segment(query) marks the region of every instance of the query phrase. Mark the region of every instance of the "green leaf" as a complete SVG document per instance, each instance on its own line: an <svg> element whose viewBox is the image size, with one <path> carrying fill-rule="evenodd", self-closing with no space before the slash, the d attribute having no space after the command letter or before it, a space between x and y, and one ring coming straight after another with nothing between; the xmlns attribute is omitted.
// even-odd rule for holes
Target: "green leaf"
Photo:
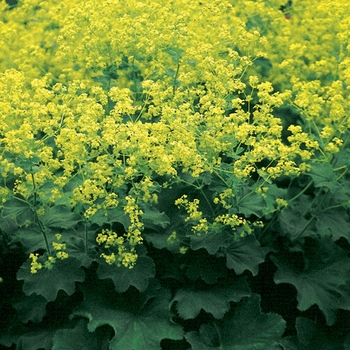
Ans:
<svg viewBox="0 0 350 350"><path fill-rule="evenodd" d="M45 298L39 295L33 294L28 296L22 296L20 299L13 303L13 307L16 309L18 316L23 323L27 323L29 320L36 323L41 322L46 313L46 306L48 302Z"/></svg>
<svg viewBox="0 0 350 350"><path fill-rule="evenodd" d="M72 212L71 209L64 206L53 206L53 207L45 209L45 214L41 218L42 224L43 222L44 227L55 228L68 229L74 227L78 222L82 220L80 216Z"/></svg>
<svg viewBox="0 0 350 350"><path fill-rule="evenodd" d="M333 240L336 241L343 237L350 243L350 220L348 215L345 209L333 209L335 210L330 210L322 212L317 216L317 224L316 222L317 232L321 235L328 236L332 236Z"/></svg>
<svg viewBox="0 0 350 350"><path fill-rule="evenodd" d="M187 265L186 276L190 279L194 281L201 279L208 284L215 284L218 280L222 278L227 277L227 270L225 267L225 259L218 259L217 257L206 254L201 254L198 256L194 256L192 255L190 260Z"/></svg>
<svg viewBox="0 0 350 350"><path fill-rule="evenodd" d="M42 233L38 227L34 225L30 225L30 226L23 228L21 228L15 232L15 234L12 238L12 242L19 242L23 246L25 253L35 252L36 251L41 249L46 250L46 246L44 238Z"/></svg>
<svg viewBox="0 0 350 350"><path fill-rule="evenodd" d="M238 212L243 214L246 218L248 218L252 215L254 215L258 217L262 217L265 209L266 207L266 203L263 197L259 194L254 192L250 192L246 193L246 191L243 191L239 199L237 204Z"/></svg>
<svg viewBox="0 0 350 350"><path fill-rule="evenodd" d="M89 332L87 328L87 320L81 319L76 325L73 329L61 329L56 332L53 338L53 345L52 350L91 350L102 349L103 343L106 343L95 333Z"/></svg>
<svg viewBox="0 0 350 350"><path fill-rule="evenodd" d="M210 233L210 232L206 234L204 233L198 236L198 235L191 234L191 244L190 242L191 249L196 250L203 248L207 250L209 254L213 255L217 253L221 248L227 248L234 239L232 235L228 232L223 230L223 231L216 233Z"/></svg>
<svg viewBox="0 0 350 350"><path fill-rule="evenodd" d="M265 254L263 250L260 246L259 242L254 235L249 235L231 244L226 250L226 266L230 269L234 269L236 274L242 274L246 270L251 271L254 277L258 274L259 264L265 261Z"/></svg>
<svg viewBox="0 0 350 350"><path fill-rule="evenodd" d="M115 335L110 342L109 350L124 350L128 349L139 350L154 350L161 349L160 343L162 339L168 339L179 340L183 338L183 333L182 328L171 321L172 314L169 309L170 292L162 288L155 290L148 291L144 294L124 295L118 294L110 287L101 283L91 284L83 287L84 299L83 303L75 310L72 316L86 317L89 321L88 326L89 331L94 331L101 326L107 325L113 328Z"/></svg>
<svg viewBox="0 0 350 350"><path fill-rule="evenodd" d="M51 350L52 346L52 339L55 332L55 330L51 329L42 329L39 331L29 332L22 335L21 336L19 340L19 347L16 348L20 349L33 350L43 349L47 350Z"/></svg>
<svg viewBox="0 0 350 350"><path fill-rule="evenodd" d="M253 350L280 349L279 342L285 330L285 322L281 316L276 314L262 314L260 310L260 297L254 294L252 297L241 301L233 313L226 314L223 320L217 321L213 324L201 325L199 332L190 332L186 334L186 339L191 345L191 350Z"/></svg>
<svg viewBox="0 0 350 350"><path fill-rule="evenodd" d="M30 295L35 293L44 297L49 301L54 301L56 298L59 290L65 291L68 295L72 295L75 291L75 282L83 282L85 274L80 268L80 263L77 259L69 257L69 258L62 260L56 260L51 269L43 268L39 270L34 274L30 273L31 259L28 259L21 267L17 273L17 280L24 280L23 290L26 295Z"/></svg>
<svg viewBox="0 0 350 350"><path fill-rule="evenodd" d="M311 165L310 175L312 178L314 182L314 186L317 187L326 187L333 191L337 189L339 185L337 182L337 177L331 164L329 163L315 163Z"/></svg>
<svg viewBox="0 0 350 350"><path fill-rule="evenodd" d="M274 278L275 283L288 283L294 285L297 290L298 310L303 311L308 309L315 303L324 314L328 325L332 325L335 321L337 312L339 308L350 309L350 260L345 252L330 239L325 239L321 242L316 242L310 241L305 249L305 266L300 270L300 263L286 254L282 256L272 256L271 258L278 268Z"/></svg>
<svg viewBox="0 0 350 350"><path fill-rule="evenodd" d="M130 224L130 220L129 216L125 214L124 210L121 208L117 207L112 209L107 209L107 216L103 210L100 210L89 218L89 222L92 224L96 224L101 227L102 226L107 223L111 223L116 222L121 223L126 229Z"/></svg>
<svg viewBox="0 0 350 350"><path fill-rule="evenodd" d="M201 290L188 288L184 289L179 289L176 293L171 303L172 304L176 302L176 308L180 316L185 320L196 318L202 309L207 312L212 314L215 318L219 319L223 317L226 312L230 309L230 301L237 302L243 298L252 295L244 278L239 278L230 285L228 286L216 286L206 289Z"/></svg>
<svg viewBox="0 0 350 350"><path fill-rule="evenodd" d="M76 258L81 264L81 266L88 268L94 260L96 260L98 255L96 251L91 244L89 242L86 248L85 241L85 239L75 236L71 235L67 244L67 251L69 251L69 255L72 257Z"/></svg>
<svg viewBox="0 0 350 350"><path fill-rule="evenodd" d="M97 274L100 279L111 279L115 286L116 291L121 293L126 291L130 286L134 286L141 292L145 291L149 284L149 280L155 276L155 265L152 259L145 255L146 254L146 250L142 245L138 250L139 257L137 258L136 265L131 269L123 266L109 265L105 263L100 264L97 271Z"/></svg>
<svg viewBox="0 0 350 350"><path fill-rule="evenodd" d="M142 220L145 225L145 227L150 228L159 228L159 226L163 228L167 227L170 223L169 217L163 212L159 212L159 210L158 209L147 206L146 208L143 208Z"/></svg>
<svg viewBox="0 0 350 350"><path fill-rule="evenodd" d="M22 226L28 222L32 222L34 219L34 214L32 209L28 203L22 200L16 198L12 198L3 204L3 209L1 215L3 219L14 220L18 226ZM10 233L12 232L7 232Z"/></svg>
<svg viewBox="0 0 350 350"><path fill-rule="evenodd" d="M341 332L331 331L328 329L323 329L322 327L318 326L311 320L299 316L296 320L296 324L297 336L289 336L283 339L281 343L284 350L344 350L343 344Z"/></svg>
<svg viewBox="0 0 350 350"><path fill-rule="evenodd" d="M170 55L174 63L179 63L181 59L184 52L184 50L179 48L172 47L168 47L168 48L162 50L166 53Z"/></svg>

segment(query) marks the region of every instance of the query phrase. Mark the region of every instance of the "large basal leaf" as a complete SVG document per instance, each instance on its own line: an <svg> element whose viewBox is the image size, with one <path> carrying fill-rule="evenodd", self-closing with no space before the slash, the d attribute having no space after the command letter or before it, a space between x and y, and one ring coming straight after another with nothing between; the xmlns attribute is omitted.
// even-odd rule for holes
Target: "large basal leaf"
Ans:
<svg viewBox="0 0 350 350"><path fill-rule="evenodd" d="M43 268L39 270L34 275L30 271L31 259L29 259L22 265L17 274L17 280L24 280L23 290L26 295L30 295L35 293L44 297L49 301L54 301L56 298L59 290L62 290L71 296L75 291L75 282L83 282L85 275L82 269L80 269L80 262L74 258L69 258L62 260L56 260L51 269Z"/></svg>
<svg viewBox="0 0 350 350"><path fill-rule="evenodd" d="M107 349L109 348L102 346L107 342L102 339L95 333L88 331L87 326L87 319L81 319L76 325L73 329L61 329L56 332L53 338L53 345L52 350L94 350Z"/></svg>
<svg viewBox="0 0 350 350"><path fill-rule="evenodd" d="M103 283L93 285L85 286L84 291L84 301L74 312L72 316L86 317L89 321L88 328L91 333L101 326L107 325L113 328L115 334L113 338L110 342L109 350L124 350L128 349L139 350L154 350L161 349L160 343L162 339L168 339L179 340L183 338L183 332L182 328L171 321L172 314L169 309L170 292L164 289L153 290L138 297L134 295L125 295L117 294L114 290L103 285Z"/></svg>
<svg viewBox="0 0 350 350"><path fill-rule="evenodd" d="M278 269L273 280L277 283L288 283L294 285L297 290L298 309L303 312L316 304L324 314L328 325L335 323L337 310L341 308L350 309L350 260L345 252L340 248L330 239L325 239L320 242L313 243L313 241L308 241L309 247L305 247L305 267L302 269L299 268L300 263L296 262L290 257L285 255L277 257L272 255L271 259L277 265Z"/></svg>
<svg viewBox="0 0 350 350"><path fill-rule="evenodd" d="M149 280L155 276L155 265L153 260L149 257L145 255L146 251L145 247L140 246L138 250L139 255L136 262L135 266L131 269L123 266L109 265L105 263L100 264L97 271L97 274L100 279L111 279L115 286L116 291L121 293L126 291L130 286L134 286L141 292L145 291L149 284Z"/></svg>
<svg viewBox="0 0 350 350"><path fill-rule="evenodd" d="M258 274L259 264L265 261L265 252L260 246L259 242L254 235L249 235L231 244L226 250L226 266L230 269L234 269L236 274L242 274L246 270L251 271L254 276Z"/></svg>
<svg viewBox="0 0 350 350"><path fill-rule="evenodd" d="M242 300L233 313L226 314L223 320L201 326L199 332L190 332L186 334L186 339L191 345L192 350L275 350L280 349L279 343L284 332L285 328L285 322L281 316L276 314L262 314L260 308L260 297L254 294L251 298Z"/></svg>
<svg viewBox="0 0 350 350"><path fill-rule="evenodd" d="M198 316L201 310L211 313L215 318L219 319L223 317L226 312L230 309L230 302L239 302L243 297L250 296L251 294L250 290L244 278L239 278L231 286L216 286L203 290L189 289L191 288L183 289L179 289L176 293L171 303L176 303L176 308L180 316L184 319L192 319Z"/></svg>

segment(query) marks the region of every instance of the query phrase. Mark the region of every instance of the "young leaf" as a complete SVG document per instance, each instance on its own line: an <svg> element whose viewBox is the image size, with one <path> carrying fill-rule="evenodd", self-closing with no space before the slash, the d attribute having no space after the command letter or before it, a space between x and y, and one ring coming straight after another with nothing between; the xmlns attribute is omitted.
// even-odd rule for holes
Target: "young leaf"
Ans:
<svg viewBox="0 0 350 350"><path fill-rule="evenodd" d="M278 268L274 278L275 283L288 283L294 285L297 290L298 310L304 311L316 304L324 314L328 325L335 323L337 310L341 308L350 309L350 289L349 285L350 279L350 260L347 255L343 250L333 243L332 239L327 239L308 248L306 255L307 259L304 267L301 271L298 264L287 256L272 256L271 258Z"/></svg>
<svg viewBox="0 0 350 350"><path fill-rule="evenodd" d="M145 255L145 249L143 246L138 249L139 256L137 259L136 264L132 269L122 266L118 267L115 265L109 265L105 263L100 264L97 271L97 274L100 279L111 279L115 286L116 291L121 293L126 291L130 286L134 286L141 292L145 291L149 284L150 279L155 276L155 265L152 259Z"/></svg>
<svg viewBox="0 0 350 350"><path fill-rule="evenodd" d="M153 208L148 205L144 205L143 208L142 220L146 227L149 228L156 228L160 226L160 227L164 228L169 225L170 221L168 216L163 212L159 212L156 208Z"/></svg>
<svg viewBox="0 0 350 350"><path fill-rule="evenodd" d="M191 249L196 250L203 248L207 250L209 254L213 255L217 253L221 247L227 248L230 244L234 240L232 236L229 232L223 230L218 233L204 233L200 235L195 235L191 234Z"/></svg>
<svg viewBox="0 0 350 350"><path fill-rule="evenodd" d="M17 242L21 243L25 253L28 253L36 251L40 249L46 250L45 239L44 241L43 235L39 228L35 225L29 225L31 226L20 228L20 229L16 231L16 233L12 238L12 242Z"/></svg>
<svg viewBox="0 0 350 350"><path fill-rule="evenodd" d="M233 313L226 314L223 320L217 321L211 325L201 325L199 332L190 332L186 334L186 340L192 345L191 350L253 350L280 349L279 342L285 330L285 322L281 316L276 314L262 314L259 306L260 298L257 294L252 297L241 301Z"/></svg>
<svg viewBox="0 0 350 350"><path fill-rule="evenodd" d="M246 194L243 192L237 204L238 210L238 212L243 214L246 218L251 217L249 216L254 215L258 217L261 217L266 207L266 202L262 196L257 193L253 192Z"/></svg>
<svg viewBox="0 0 350 350"><path fill-rule="evenodd" d="M311 165L310 175L314 182L315 187L326 187L333 191L337 189L339 185L337 182L337 178L334 172L334 170L331 164L329 163L315 163Z"/></svg>
<svg viewBox="0 0 350 350"><path fill-rule="evenodd" d="M171 302L172 305L176 301L176 308L180 316L184 319L192 319L198 316L201 310L202 309L207 312L212 314L215 318L219 319L223 317L226 312L230 309L230 301L236 302L240 301L243 297L250 296L251 293L245 279L240 278L229 286L217 286L201 290L192 289L188 288L184 289L179 289Z"/></svg>
<svg viewBox="0 0 350 350"><path fill-rule="evenodd" d="M74 312L72 316L86 317L89 321L88 326L88 331L93 332L97 328L104 325L110 325L116 334L110 342L109 350L123 350L127 349L144 350L154 350L161 349L160 343L162 339L168 339L179 340L183 338L183 333L182 328L171 321L172 314L169 309L170 292L164 289L160 289L156 291L148 291L139 298L135 297L130 301L130 295L124 296L116 293L111 289L101 283L97 285L84 286L84 301Z"/></svg>
<svg viewBox="0 0 350 350"><path fill-rule="evenodd" d="M32 209L28 203L22 200L16 198L12 198L4 203L1 215L2 219L9 220L14 220L18 226L22 226L27 222L32 222L34 218L34 214ZM7 232L10 233L12 232Z"/></svg>
<svg viewBox="0 0 350 350"><path fill-rule="evenodd" d="M246 270L251 271L254 276L256 276L259 268L259 264L265 261L265 254L263 250L260 246L259 242L253 235L249 235L231 244L226 250L226 265L229 269L233 269L237 275L242 274Z"/></svg>
<svg viewBox="0 0 350 350"><path fill-rule="evenodd" d="M54 206L50 208L46 208L45 213L41 218L42 224L43 222L44 227L55 228L68 229L74 227L82 218L78 215L72 212L70 208L61 205L59 206Z"/></svg>
<svg viewBox="0 0 350 350"><path fill-rule="evenodd" d="M23 290L26 295L30 295L35 293L44 297L49 301L54 301L56 298L59 290L65 291L68 295L72 295L75 290L75 282L83 282L85 274L80 268L80 263L76 258L69 258L62 260L56 260L51 269L43 268L39 270L33 275L30 270L31 263L31 259L28 259L21 267L17 273L17 280L24 280Z"/></svg>

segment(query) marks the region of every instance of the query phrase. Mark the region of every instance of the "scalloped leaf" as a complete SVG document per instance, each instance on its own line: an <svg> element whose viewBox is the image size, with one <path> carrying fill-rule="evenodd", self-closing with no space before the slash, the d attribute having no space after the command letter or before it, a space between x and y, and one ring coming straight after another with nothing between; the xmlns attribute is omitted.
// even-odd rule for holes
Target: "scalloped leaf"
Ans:
<svg viewBox="0 0 350 350"><path fill-rule="evenodd" d="M226 265L229 269L233 269L237 275L242 274L246 270L251 271L254 277L258 274L259 266L261 263L265 261L265 252L261 247L259 241L253 235L249 235L235 242L228 247L226 251L226 258L227 262Z"/></svg>
<svg viewBox="0 0 350 350"><path fill-rule="evenodd" d="M246 282L245 278L238 278L232 285L226 286L216 286L205 290L185 289L179 289L170 304L176 303L176 308L180 316L185 320L197 317L201 310L211 313L215 318L219 319L223 317L226 312L230 309L230 302L238 302L244 297L250 296L251 294L250 290Z"/></svg>
<svg viewBox="0 0 350 350"><path fill-rule="evenodd" d="M274 277L275 283L288 283L294 285L297 290L298 310L303 311L308 309L315 303L324 314L328 325L332 325L335 321L337 311L342 308L348 310L350 309L350 260L346 252L339 247L329 238L319 242L309 240L308 244L305 248L305 267L301 270L298 262L286 255L280 256L272 256L271 259L276 265L278 269Z"/></svg>
<svg viewBox="0 0 350 350"><path fill-rule="evenodd" d="M54 301L56 298L59 290L62 290L71 296L75 291L75 283L84 281L85 275L82 269L80 269L81 264L77 259L69 257L69 258L62 260L56 260L51 269L43 268L39 270L34 274L30 273L31 259L28 259L21 267L17 273L17 280L24 280L23 290L26 295L30 295L34 293L41 295L49 301Z"/></svg>
<svg viewBox="0 0 350 350"><path fill-rule="evenodd" d="M181 327L171 321L172 315L169 309L170 293L168 290L161 288L157 290L148 290L146 294L125 295L117 294L111 287L103 283L93 284L83 287L84 300L80 306L73 312L72 316L86 317L89 321L87 329L91 332L95 331L98 327L106 325L111 326L115 333L114 337L110 340L110 350L138 349L147 350L152 350L161 349L160 343L162 339L168 339L179 340L183 338L183 331Z"/></svg>
<svg viewBox="0 0 350 350"><path fill-rule="evenodd" d="M138 256L135 266L131 269L123 266L109 265L105 263L100 264L97 271L97 274L100 279L111 279L115 286L116 291L122 293L126 291L130 286L134 286L141 292L145 291L149 284L150 279L155 276L155 265L153 259L145 255L146 251L145 246L140 246L138 249L139 258Z"/></svg>
<svg viewBox="0 0 350 350"><path fill-rule="evenodd" d="M199 332L190 332L185 335L186 339L191 345L191 350L267 350L280 349L279 343L284 332L286 323L280 315L274 314L262 314L260 308L260 296L255 294L248 298L241 301L233 313L227 313L223 319L212 324L205 324L201 326Z"/></svg>

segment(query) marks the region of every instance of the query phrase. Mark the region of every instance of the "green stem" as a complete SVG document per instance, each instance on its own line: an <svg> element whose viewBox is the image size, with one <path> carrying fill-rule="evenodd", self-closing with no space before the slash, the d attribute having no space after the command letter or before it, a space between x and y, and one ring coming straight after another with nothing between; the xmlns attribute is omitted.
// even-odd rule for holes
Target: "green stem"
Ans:
<svg viewBox="0 0 350 350"><path fill-rule="evenodd" d="M33 206L35 207L37 203L37 198L36 185L35 180L34 173L31 173L31 175L33 186L33 196L34 194L33 202Z"/></svg>
<svg viewBox="0 0 350 350"><path fill-rule="evenodd" d="M295 200L301 196L301 195L307 191L309 187L313 184L313 180L311 180L303 190L296 195L296 196L289 200L289 202L291 202Z"/></svg>
<svg viewBox="0 0 350 350"><path fill-rule="evenodd" d="M178 76L180 67L180 63L178 63L176 72L174 77L173 84L173 96L175 95L176 89L176 83Z"/></svg>
<svg viewBox="0 0 350 350"><path fill-rule="evenodd" d="M298 234L293 237L293 239L296 239L304 233L305 231L310 225L316 217L314 216L312 216L300 231Z"/></svg>

